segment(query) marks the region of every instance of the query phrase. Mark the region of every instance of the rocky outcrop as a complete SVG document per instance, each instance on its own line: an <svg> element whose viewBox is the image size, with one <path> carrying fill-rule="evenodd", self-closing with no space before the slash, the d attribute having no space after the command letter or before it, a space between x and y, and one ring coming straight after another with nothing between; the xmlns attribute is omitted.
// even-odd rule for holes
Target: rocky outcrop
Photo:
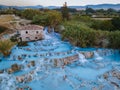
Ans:
<svg viewBox="0 0 120 90"><path fill-rule="evenodd" d="M35 70L31 71L28 73L20 76L16 76L16 78L17 82L22 83L24 82L25 83L32 81L33 78L32 77L33 73L34 75L34 71Z"/></svg>
<svg viewBox="0 0 120 90"><path fill-rule="evenodd" d="M94 54L94 52L81 52L85 57L86 59L90 58L93 58Z"/></svg>
<svg viewBox="0 0 120 90"><path fill-rule="evenodd" d="M35 61L30 61L27 65L28 67L32 67L30 66L34 67L35 65Z"/></svg>
<svg viewBox="0 0 120 90"><path fill-rule="evenodd" d="M104 79L106 79L107 80L109 75L107 74L109 73L104 73L103 75Z"/></svg>
<svg viewBox="0 0 120 90"><path fill-rule="evenodd" d="M77 60L79 60L79 58L77 54L73 56L69 56L64 58L54 59L54 66L58 67L69 64Z"/></svg>
<svg viewBox="0 0 120 90"><path fill-rule="evenodd" d="M17 64L14 64L10 66L12 67L8 69L7 72L10 74L15 72L21 70L21 66Z"/></svg>
<svg viewBox="0 0 120 90"><path fill-rule="evenodd" d="M120 82L119 84L120 80L120 71L118 70L112 70L103 74L103 78L112 85L118 89L116 90L120 90Z"/></svg>
<svg viewBox="0 0 120 90"><path fill-rule="evenodd" d="M16 80L20 83L26 82L25 83L32 81L32 77L33 76L29 75L25 74L27 75L18 76L17 75Z"/></svg>
<svg viewBox="0 0 120 90"><path fill-rule="evenodd" d="M111 73L113 77L115 77L120 80L120 72L116 70L113 70Z"/></svg>
<svg viewBox="0 0 120 90"><path fill-rule="evenodd" d="M0 74L2 74L4 71L5 70L0 70Z"/></svg>

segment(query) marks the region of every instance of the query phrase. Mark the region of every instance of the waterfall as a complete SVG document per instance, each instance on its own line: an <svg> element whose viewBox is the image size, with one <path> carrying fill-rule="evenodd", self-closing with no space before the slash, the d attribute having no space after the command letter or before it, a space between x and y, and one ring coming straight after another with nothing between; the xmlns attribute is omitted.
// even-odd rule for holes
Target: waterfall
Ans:
<svg viewBox="0 0 120 90"><path fill-rule="evenodd" d="M88 62L86 61L88 60L84 58L86 57L82 54L78 52L77 53L79 57L79 61L82 63Z"/></svg>
<svg viewBox="0 0 120 90"><path fill-rule="evenodd" d="M45 26L44 34L44 38L47 39L51 39L51 37L48 32L48 28L46 27Z"/></svg>
<svg viewBox="0 0 120 90"><path fill-rule="evenodd" d="M54 28L52 28L52 33L51 31L52 35L56 34L54 32Z"/></svg>
<svg viewBox="0 0 120 90"><path fill-rule="evenodd" d="M94 56L96 60L102 60L103 58L99 55L97 51L94 51Z"/></svg>

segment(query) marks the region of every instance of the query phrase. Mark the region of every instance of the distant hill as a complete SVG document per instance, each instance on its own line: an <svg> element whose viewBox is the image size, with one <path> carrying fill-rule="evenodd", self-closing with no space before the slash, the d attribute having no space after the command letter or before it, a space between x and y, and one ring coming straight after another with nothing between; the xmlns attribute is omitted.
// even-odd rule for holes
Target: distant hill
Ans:
<svg viewBox="0 0 120 90"><path fill-rule="evenodd" d="M87 7L95 9L106 9L111 8L116 10L120 10L120 4L100 4L96 5L92 5L80 6L69 6L69 8L80 9L85 9ZM31 6L10 6L0 5L0 9L3 9L11 7L11 8L22 9L30 8L35 9L45 8L52 9L60 8L60 6L47 6L45 7L41 5Z"/></svg>
<svg viewBox="0 0 120 90"><path fill-rule="evenodd" d="M96 5L92 5L80 6L69 6L70 8L81 9L85 9L87 7L95 9L106 9L111 8L116 10L120 10L120 4L100 4Z"/></svg>
<svg viewBox="0 0 120 90"><path fill-rule="evenodd" d="M0 5L0 9L3 9L8 7L4 5Z"/></svg>
<svg viewBox="0 0 120 90"><path fill-rule="evenodd" d="M23 9L30 8L35 9L39 9L44 7L40 5L34 6L10 6L0 5L0 9L10 8Z"/></svg>
<svg viewBox="0 0 120 90"><path fill-rule="evenodd" d="M45 8L53 9L60 8L60 6L48 6Z"/></svg>

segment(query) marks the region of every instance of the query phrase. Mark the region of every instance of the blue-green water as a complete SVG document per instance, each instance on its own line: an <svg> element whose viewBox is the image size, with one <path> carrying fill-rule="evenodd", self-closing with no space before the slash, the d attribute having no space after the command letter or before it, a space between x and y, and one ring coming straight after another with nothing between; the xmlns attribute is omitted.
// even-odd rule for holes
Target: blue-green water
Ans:
<svg viewBox="0 0 120 90"><path fill-rule="evenodd" d="M68 42L61 41L60 36L59 34L55 33L50 34L46 33L45 34L45 40L38 41L34 42L30 42L28 43L29 45L25 47L20 47L14 46L13 48L10 56L6 58L2 58L2 60L0 63L0 70L4 70L4 73L0 74L0 90L16 90L16 88L22 88L28 86L34 90L94 90L95 88L99 88L96 90L116 90L116 87L103 78L103 74L114 69L119 69L120 61L120 54L118 50L107 49L85 48L75 47L73 46ZM54 65L54 60L58 59L58 61L64 58L68 58L76 55L80 56L79 57L78 60L76 60L70 64L62 66L56 67ZM12 64L16 64L15 63L22 66L21 70L10 74L7 73L8 68L10 68ZM27 77L31 76L32 80L31 80L27 82L20 82L15 78L18 77L22 77L20 76ZM86 58L84 54L82 54L86 52L90 52L94 54L89 58ZM31 61L35 61L35 66L32 66L28 67L28 65ZM117 89L119 90L118 86Z"/></svg>

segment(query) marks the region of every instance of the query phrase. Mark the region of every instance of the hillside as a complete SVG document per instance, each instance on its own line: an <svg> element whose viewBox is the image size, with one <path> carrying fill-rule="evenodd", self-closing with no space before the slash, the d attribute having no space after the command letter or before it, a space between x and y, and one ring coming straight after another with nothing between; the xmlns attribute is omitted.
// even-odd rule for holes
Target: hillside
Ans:
<svg viewBox="0 0 120 90"><path fill-rule="evenodd" d="M120 10L120 4L99 4L97 5L93 5L79 6L69 6L69 8L82 9L86 9L84 8L89 7L95 9L105 9L112 8L118 10ZM46 8L53 9L60 8L60 6L47 6L45 7L41 5L31 6L10 6L0 5L0 9L10 8L23 9L30 8L35 9Z"/></svg>

